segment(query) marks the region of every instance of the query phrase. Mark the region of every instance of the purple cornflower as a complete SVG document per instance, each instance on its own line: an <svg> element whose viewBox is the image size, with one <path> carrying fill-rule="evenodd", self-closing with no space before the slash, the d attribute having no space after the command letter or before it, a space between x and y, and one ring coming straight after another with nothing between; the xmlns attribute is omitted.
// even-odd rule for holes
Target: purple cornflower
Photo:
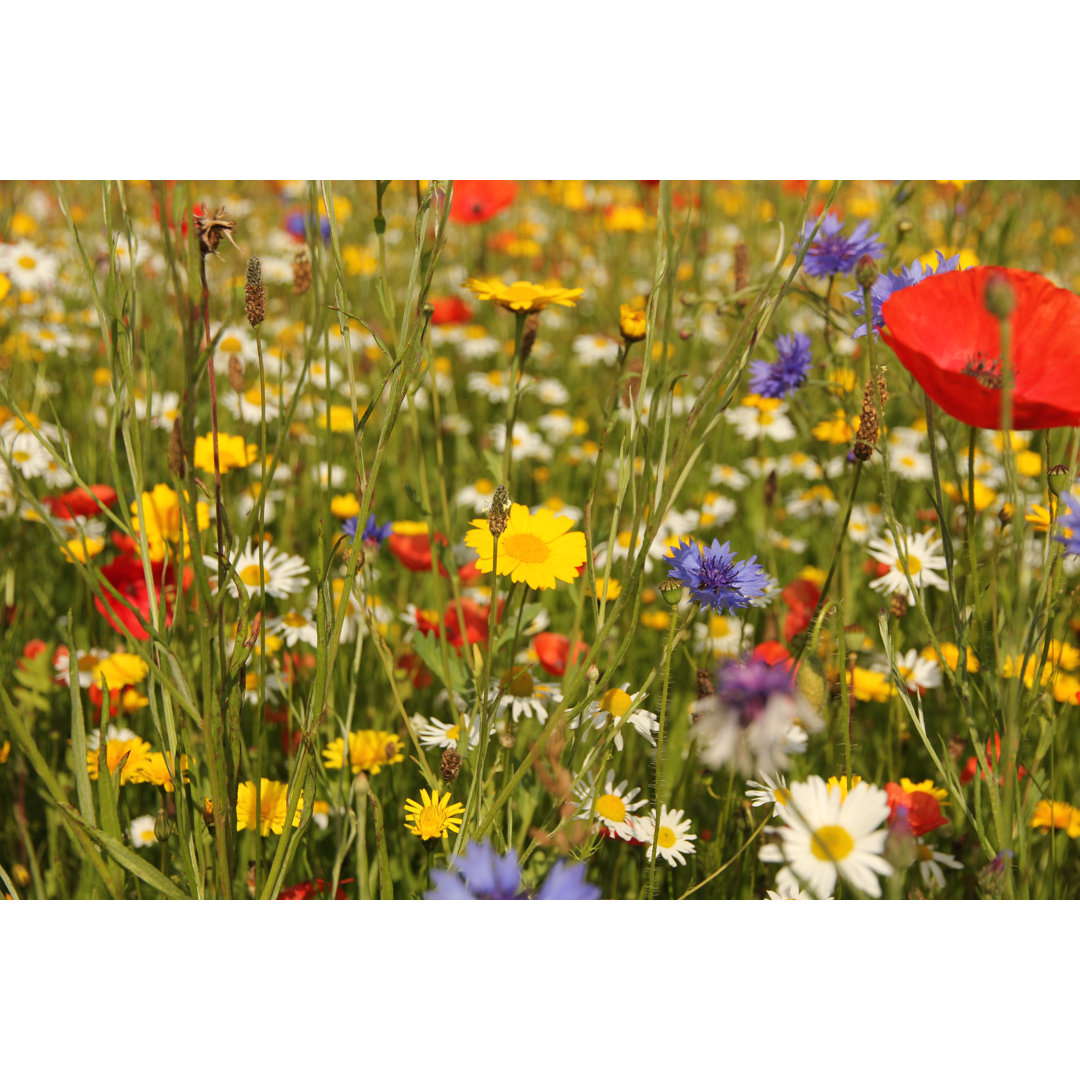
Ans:
<svg viewBox="0 0 1080 1080"><path fill-rule="evenodd" d="M376 526L376 516L373 512L368 518L361 537L364 544L373 547L379 547L383 541L393 530L393 523L388 521L382 526ZM358 519L354 516L344 521L342 527L342 532L351 539L355 538L358 523Z"/></svg>
<svg viewBox="0 0 1080 1080"><path fill-rule="evenodd" d="M463 854L455 857L449 870L433 870L431 876L436 887L424 895L427 900L509 900L530 898L523 886L516 854L511 851L499 857L490 841L470 842ZM552 868L534 898L542 900L599 900L601 889L585 881L586 866L583 862L569 865L560 860Z"/></svg>
<svg viewBox="0 0 1080 1080"><path fill-rule="evenodd" d="M820 731L824 724L807 699L797 688L791 668L785 663L771 665L759 657L743 660L732 658L721 662L715 673L713 693L697 701L690 709L694 719L694 732L702 763L713 771L727 764L745 775L760 774L771 775L788 766L790 754L804 752L807 733Z"/></svg>
<svg viewBox="0 0 1080 1080"><path fill-rule="evenodd" d="M802 266L805 273L812 277L826 277L834 275L852 273L859 258L865 254L877 259L885 250L885 245L879 241L877 232L869 236L870 223L868 219L860 222L849 236L843 234L841 221L831 212L825 217L805 256ZM815 224L807 221L798 246L806 243Z"/></svg>
<svg viewBox="0 0 1080 1080"><path fill-rule="evenodd" d="M1057 523L1064 531L1055 535L1054 539L1063 545L1067 554L1080 556L1080 501L1066 492L1059 496L1059 500L1069 508L1069 513L1059 513Z"/></svg>
<svg viewBox="0 0 1080 1080"><path fill-rule="evenodd" d="M918 258L909 267L905 267L879 275L871 288L872 323L876 332L883 324L882 305L893 294L918 283L927 277L953 271L959 268L960 254L945 259L941 252L937 250L938 262L937 268L931 268L928 264L924 267ZM853 315L861 321L851 337L856 338L866 335L865 312L862 289L856 289L843 295L859 305Z"/></svg>
<svg viewBox="0 0 1080 1080"><path fill-rule="evenodd" d="M736 562L732 556L729 543L722 544L715 539L707 549L693 541L682 541L664 558L671 568L671 576L690 589L692 598L703 606L721 612L737 610L747 606L763 594L769 579L762 567L756 564L756 555L747 560Z"/></svg>
<svg viewBox="0 0 1080 1080"><path fill-rule="evenodd" d="M783 399L794 393L805 380L811 366L810 339L807 334L799 334L780 336L776 341L777 359L772 363L758 359L751 363L749 388L752 393L765 397Z"/></svg>

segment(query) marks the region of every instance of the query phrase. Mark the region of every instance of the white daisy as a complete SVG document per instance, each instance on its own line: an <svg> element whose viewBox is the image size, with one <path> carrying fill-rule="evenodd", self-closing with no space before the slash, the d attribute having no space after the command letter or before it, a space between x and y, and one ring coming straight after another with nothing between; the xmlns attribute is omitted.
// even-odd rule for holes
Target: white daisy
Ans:
<svg viewBox="0 0 1080 1080"><path fill-rule="evenodd" d="M253 424L261 422L263 397L258 384L240 393L231 390L226 399L226 404L232 414L236 419ZM277 388L268 384L266 388L265 403L265 414L268 421L276 419L282 411Z"/></svg>
<svg viewBox="0 0 1080 1080"><path fill-rule="evenodd" d="M499 342L494 338L486 335L481 327L470 326L463 337L457 344L457 348L462 357L469 360L479 360L486 359L497 354L501 347Z"/></svg>
<svg viewBox="0 0 1080 1080"><path fill-rule="evenodd" d="M554 442L563 442L573 434L574 428L574 420L565 410L556 408L550 410L537 421L538 425L548 439Z"/></svg>
<svg viewBox="0 0 1080 1080"><path fill-rule="evenodd" d="M753 630L740 620L728 615L710 612L707 619L697 618L694 625L694 651L698 653L707 652L715 659L725 656L738 656L750 645L753 634Z"/></svg>
<svg viewBox="0 0 1080 1080"><path fill-rule="evenodd" d="M155 832L155 815L147 814L135 818L130 822L129 835L133 847L137 849L153 845L157 842Z"/></svg>
<svg viewBox="0 0 1080 1080"><path fill-rule="evenodd" d="M557 684L536 682L528 669L516 667L501 680L493 680L490 689L491 701L505 685L496 708L496 715L509 713L516 725L523 717L536 719L542 725L548 717L548 708L562 700L561 690Z"/></svg>
<svg viewBox="0 0 1080 1080"><path fill-rule="evenodd" d="M733 466L725 464L719 464L713 466L710 472L709 479L710 485L717 484L726 486L736 491L743 490L750 481L748 477Z"/></svg>
<svg viewBox="0 0 1080 1080"><path fill-rule="evenodd" d="M903 446L890 451L890 467L898 475L906 479L919 481L932 479L933 474L931 458L928 454L909 446Z"/></svg>
<svg viewBox="0 0 1080 1080"><path fill-rule="evenodd" d="M574 798L579 807L576 817L594 821L618 839L628 841L638 838L639 819L632 812L646 804L647 799L637 799L641 789L637 787L627 792L629 781L625 780L614 786L614 770L608 770L603 792L593 798L594 784L590 778L586 777L576 785L573 791Z"/></svg>
<svg viewBox="0 0 1080 1080"><path fill-rule="evenodd" d="M882 894L878 877L892 875L892 867L882 856L889 831L879 827L888 818L889 810L885 792L867 783L857 783L845 797L838 785L830 791L821 776L811 776L806 783L795 782L790 785L790 800L777 811L784 824L780 831L779 841L786 863L819 899L832 894L839 873L854 887L870 897L877 898Z"/></svg>
<svg viewBox="0 0 1080 1080"><path fill-rule="evenodd" d="M920 589L932 585L942 591L948 591L948 582L935 571L946 569L946 560L941 553L942 541L940 537L935 537L931 529L919 534L910 533L902 539L899 551L892 535L872 541L868 546L869 552L880 562L889 566L888 572L871 583L871 588L889 595L899 592L906 596L909 604L915 605L915 594L908 585L903 568L905 561L913 584Z"/></svg>
<svg viewBox="0 0 1080 1080"><path fill-rule="evenodd" d="M259 550L250 539L235 561L235 576L240 578L250 593L259 592L261 583L267 595L280 598L290 595L308 584L309 569L301 557L280 552L264 540L261 546L263 567L260 572ZM229 594L235 598L239 595L237 584L233 575L229 575L227 586ZM216 571L218 563L216 556L204 556L205 565Z"/></svg>
<svg viewBox="0 0 1080 1080"><path fill-rule="evenodd" d="M587 707L583 715L586 722L591 722L595 730L602 730L612 722L615 727L614 741L617 750L622 751L624 747L622 730L628 722L652 745L657 745L654 735L659 729L657 715L640 707L641 699L634 708L634 698L627 692L630 684L626 682L620 688L611 688ZM570 725L571 729L576 728L579 720L576 716Z"/></svg>
<svg viewBox="0 0 1080 1080"><path fill-rule="evenodd" d="M617 340L601 335L580 335L572 342L572 350L578 367L592 367L599 363L610 365L614 363L618 355L620 346Z"/></svg>
<svg viewBox="0 0 1080 1080"><path fill-rule="evenodd" d="M815 899L813 895L802 889L797 878L787 867L783 866L778 870L775 881L776 889L767 891L767 900L794 900L811 901ZM833 900L831 896L823 899Z"/></svg>
<svg viewBox="0 0 1080 1080"><path fill-rule="evenodd" d="M409 725L416 734L423 746L441 748L456 748L461 740L462 728L464 728L469 748L475 748L479 743L480 723L471 723L468 714L462 712L460 724L453 724L433 718L426 718L417 713L410 718Z"/></svg>
<svg viewBox="0 0 1080 1080"><path fill-rule="evenodd" d="M43 250L36 247L28 241L24 240L10 245L0 245L0 271L4 272L15 288L35 292L50 289L57 281L58 264L56 257Z"/></svg>
<svg viewBox="0 0 1080 1080"><path fill-rule="evenodd" d="M945 883L945 877L942 867L957 870L963 869L963 864L944 852L938 851L921 842L916 844L919 868L924 887L942 889Z"/></svg>
<svg viewBox="0 0 1080 1080"><path fill-rule="evenodd" d="M512 460L534 459L544 461L549 460L552 455L552 450L541 436L532 431L524 421L515 421L512 428L511 439L512 444L511 455ZM493 449L501 455L505 447L506 429L504 424L496 424L489 430Z"/></svg>
<svg viewBox="0 0 1080 1080"><path fill-rule="evenodd" d="M759 399L760 404L745 404L725 412L726 418L744 439L752 440L764 436L778 442L795 437L796 429L787 415L788 407L786 403L770 399Z"/></svg>
<svg viewBox="0 0 1080 1080"><path fill-rule="evenodd" d="M685 855L694 853L695 849L693 842L696 838L696 834L690 833L691 821L683 818L684 810L669 810L663 805L660 811L658 832L656 828L654 815L638 819L638 838L645 846L645 851L651 854L655 831L656 837L657 855L663 858L670 866L685 865Z"/></svg>
<svg viewBox="0 0 1080 1080"><path fill-rule="evenodd" d="M912 694L924 689L942 686L942 673L936 657L924 657L914 648L895 657L896 666L908 689ZM884 654L879 654L870 665L870 670L879 671L887 674L891 671L888 660Z"/></svg>
<svg viewBox="0 0 1080 1080"><path fill-rule="evenodd" d="M796 518L803 518L811 516L833 516L837 514L839 506L829 486L818 484L800 492L788 499L785 505L788 514Z"/></svg>
<svg viewBox="0 0 1080 1080"><path fill-rule="evenodd" d="M789 796L786 779L780 774L770 775L762 772L761 781L755 780L748 780L744 794L753 807L772 806L774 817L778 812L778 808L782 801L786 801Z"/></svg>
<svg viewBox="0 0 1080 1080"><path fill-rule="evenodd" d="M267 633L282 638L286 648L293 648L300 642L316 648L318 641L317 627L312 606L308 605L302 611L292 610L267 622Z"/></svg>

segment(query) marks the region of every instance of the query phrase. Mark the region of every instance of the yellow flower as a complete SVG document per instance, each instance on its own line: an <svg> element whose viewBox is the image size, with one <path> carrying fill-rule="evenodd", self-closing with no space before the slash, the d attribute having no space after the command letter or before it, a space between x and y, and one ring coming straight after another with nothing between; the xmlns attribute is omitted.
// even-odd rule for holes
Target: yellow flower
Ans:
<svg viewBox="0 0 1080 1080"><path fill-rule="evenodd" d="M425 841L438 837L444 839L448 837L448 831L459 832L464 812L464 805L460 802L449 805L451 795L449 791L437 798L435 791L421 790L422 805L411 799L406 800L404 807L406 811L405 825L408 830Z"/></svg>
<svg viewBox="0 0 1080 1080"><path fill-rule="evenodd" d="M627 343L643 340L647 334L647 311L625 304L620 304L620 331Z"/></svg>
<svg viewBox="0 0 1080 1080"><path fill-rule="evenodd" d="M170 545L177 545L183 539L185 559L190 556L190 545L186 523L183 519L177 495L167 484L157 484L151 492L144 492L142 498L142 515L146 520L148 552L151 560L157 562L164 560L168 554ZM209 509L205 503L198 502L196 508L198 526L201 531L209 527ZM137 536L140 529L140 519L138 515L138 503L133 502L130 507L133 525Z"/></svg>
<svg viewBox="0 0 1080 1080"><path fill-rule="evenodd" d="M319 410L318 419L322 426L328 426L331 432L340 433L354 433L356 428L356 419L351 406L335 404L330 407L328 417L324 410Z"/></svg>
<svg viewBox="0 0 1080 1080"><path fill-rule="evenodd" d="M855 667L852 678L851 691L856 700L886 702L893 693L893 687L884 673L873 671L859 667Z"/></svg>
<svg viewBox="0 0 1080 1080"><path fill-rule="evenodd" d="M833 419L818 423L812 430L812 435L816 440L836 445L841 445L850 442L859 426L859 417L849 419L843 410L836 410Z"/></svg>
<svg viewBox="0 0 1080 1080"><path fill-rule="evenodd" d="M584 293L584 289L565 289L560 286L546 286L520 280L508 286L497 278L468 279L464 285L481 300L491 300L508 310L516 312L537 312L552 304L572 308Z"/></svg>
<svg viewBox="0 0 1080 1080"><path fill-rule="evenodd" d="M640 232L649 229L649 220L643 208L639 206L629 205L615 205L606 209L604 226L608 231L615 232L623 231L632 232Z"/></svg>
<svg viewBox="0 0 1080 1080"><path fill-rule="evenodd" d="M121 761L127 756L120 777L120 784L144 782L143 770L151 753L151 745L140 738L136 737L128 740L110 739L106 741L106 764L110 775L114 775ZM98 750L87 750L88 773L91 779L96 780L99 774Z"/></svg>
<svg viewBox="0 0 1080 1080"><path fill-rule="evenodd" d="M10 291L11 285L10 281L4 274L0 273L0 301L6 298L6 297Z"/></svg>
<svg viewBox="0 0 1080 1080"><path fill-rule="evenodd" d="M172 768L172 760L169 755L159 752L155 752L148 755L140 769L139 782L146 782L161 787L167 792L174 792L175 769ZM182 777L185 783L191 782L188 775L189 763L188 755L181 754L180 760Z"/></svg>
<svg viewBox="0 0 1080 1080"><path fill-rule="evenodd" d="M959 648L953 643L941 643L940 647L942 656L950 670L956 672L959 659ZM979 671L979 662L970 646L966 650L966 671L973 673ZM920 653L921 657L937 660L937 654L932 646L927 646Z"/></svg>
<svg viewBox="0 0 1080 1080"><path fill-rule="evenodd" d="M575 579L586 559L586 546L584 532L567 532L574 525L569 517L555 515L544 506L531 516L526 506L515 503L511 506L507 527L499 537L497 573L509 575L514 583L523 581L532 589L555 589L557 581L571 582ZM494 563L494 539L484 519L472 520L473 528L466 535L464 543L478 553L477 569L482 573L491 573Z"/></svg>
<svg viewBox="0 0 1080 1080"><path fill-rule="evenodd" d="M1030 827L1040 829L1044 834L1052 830L1066 831L1070 838L1080 837L1080 811L1065 802L1040 800L1037 804L1035 813L1030 823Z"/></svg>
<svg viewBox="0 0 1080 1080"><path fill-rule="evenodd" d="M349 732L349 764L354 775L363 772L376 776L383 766L403 761L403 742L396 734L372 730ZM339 737L329 743L322 752L326 769L341 769L343 764L344 739Z"/></svg>
<svg viewBox="0 0 1080 1080"><path fill-rule="evenodd" d="M87 537L83 539L75 538L68 541L61 546L61 551L66 561L73 563L77 562L85 564L88 559L93 557L103 550L105 543L103 539L96 537Z"/></svg>
<svg viewBox="0 0 1080 1080"><path fill-rule="evenodd" d="M249 781L239 784L236 811L237 831L260 829L262 836L267 836L271 830L278 836L282 833L288 806L288 789L286 784L262 778L260 782L259 799L260 821L256 825L256 792L254 783ZM303 799L301 795L294 817L293 827L299 826Z"/></svg>
<svg viewBox="0 0 1080 1080"><path fill-rule="evenodd" d="M347 493L343 495L333 496L331 500L331 513L338 518L345 519L357 516L362 506L354 493Z"/></svg>
<svg viewBox="0 0 1080 1080"><path fill-rule="evenodd" d="M220 471L223 475L234 468L243 468L253 463L258 455L258 447L254 444L245 444L244 438L240 435L231 436L218 433L218 451ZM214 474L213 439L212 435L197 436L195 443L194 462L196 468L206 473Z"/></svg>
<svg viewBox="0 0 1080 1080"><path fill-rule="evenodd" d="M658 630L665 630L669 628L671 619L669 612L662 611L648 611L641 613L640 620L641 625L649 629Z"/></svg>
<svg viewBox="0 0 1080 1080"><path fill-rule="evenodd" d="M841 796L841 803L846 798L849 792L856 786L863 782L861 777L857 774L852 774L850 778L850 785L848 776L838 777L830 777L827 782L827 788L830 793L835 789L839 789Z"/></svg>
<svg viewBox="0 0 1080 1080"><path fill-rule="evenodd" d="M110 690L117 690L122 687L136 684L146 677L149 669L148 664L137 655L123 652L114 652L100 661L94 669L93 680L102 690L106 684Z"/></svg>
<svg viewBox="0 0 1080 1080"><path fill-rule="evenodd" d="M974 501L975 511L981 512L991 506L998 497L998 493L979 479L975 479L971 491ZM959 503L966 503L968 499L968 488L966 483L961 487L950 481L945 481L942 489L955 501Z"/></svg>
<svg viewBox="0 0 1080 1080"><path fill-rule="evenodd" d="M11 745L9 740L5 739L1 745L0 743L0 764L5 764L10 755Z"/></svg>
<svg viewBox="0 0 1080 1080"><path fill-rule="evenodd" d="M917 784L905 777L901 779L900 783L904 793L923 792L929 794L940 803L944 803L947 799L948 792L944 789L935 787L932 780L926 780Z"/></svg>

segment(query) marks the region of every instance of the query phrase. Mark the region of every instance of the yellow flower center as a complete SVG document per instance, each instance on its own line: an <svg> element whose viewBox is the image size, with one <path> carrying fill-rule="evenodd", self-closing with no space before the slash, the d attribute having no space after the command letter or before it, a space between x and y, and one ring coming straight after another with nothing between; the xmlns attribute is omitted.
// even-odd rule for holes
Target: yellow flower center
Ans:
<svg viewBox="0 0 1080 1080"><path fill-rule="evenodd" d="M19 266L28 270L33 269L36 265L36 261L31 255L23 255L17 260Z"/></svg>
<svg viewBox="0 0 1080 1080"><path fill-rule="evenodd" d="M909 555L907 560L908 564L908 571L909 575L913 576L919 573L922 568L922 563L915 555Z"/></svg>
<svg viewBox="0 0 1080 1080"><path fill-rule="evenodd" d="M535 683L529 671L523 668L515 668L504 677L502 683L508 694L518 697L533 697L535 690Z"/></svg>
<svg viewBox="0 0 1080 1080"><path fill-rule="evenodd" d="M242 344L238 337L234 335L229 335L221 340L219 344L220 351L227 354L239 354L242 350Z"/></svg>
<svg viewBox="0 0 1080 1080"><path fill-rule="evenodd" d="M624 717L629 709L632 701L631 697L624 690L617 688L612 688L601 697L600 709L609 713L615 717Z"/></svg>
<svg viewBox="0 0 1080 1080"><path fill-rule="evenodd" d="M500 299L510 303L518 302L530 304L539 296L540 290L530 282L516 282L506 288Z"/></svg>
<svg viewBox="0 0 1080 1080"><path fill-rule="evenodd" d="M282 619L285 624L292 627L303 627L307 625L308 620L303 614L295 612L290 612Z"/></svg>
<svg viewBox="0 0 1080 1080"><path fill-rule="evenodd" d="M821 861L834 862L840 862L850 854L854 848L854 841L849 832L841 826L835 825L826 825L815 831L811 841L811 853Z"/></svg>
<svg viewBox="0 0 1080 1080"><path fill-rule="evenodd" d="M262 583L263 579L258 564L251 564L239 572L239 576L244 583L250 587L257 587Z"/></svg>
<svg viewBox="0 0 1080 1080"><path fill-rule="evenodd" d="M504 537L503 546L506 555L524 563L542 564L549 559L551 552L550 546L544 541L533 534L523 533Z"/></svg>
<svg viewBox="0 0 1080 1080"><path fill-rule="evenodd" d="M445 731L446 737L451 740L458 741L460 737L460 725L453 725Z"/></svg>
<svg viewBox="0 0 1080 1080"><path fill-rule="evenodd" d="M624 821L627 815L625 804L619 797L607 792L596 800L596 813L609 821L618 822Z"/></svg>
<svg viewBox="0 0 1080 1080"><path fill-rule="evenodd" d="M480 478L475 485L475 489L478 494L485 495L491 494L494 490L494 486L492 482L485 478Z"/></svg>
<svg viewBox="0 0 1080 1080"><path fill-rule="evenodd" d="M676 840L675 832L666 826L661 826L657 835L657 840L658 846L665 849L675 846Z"/></svg>

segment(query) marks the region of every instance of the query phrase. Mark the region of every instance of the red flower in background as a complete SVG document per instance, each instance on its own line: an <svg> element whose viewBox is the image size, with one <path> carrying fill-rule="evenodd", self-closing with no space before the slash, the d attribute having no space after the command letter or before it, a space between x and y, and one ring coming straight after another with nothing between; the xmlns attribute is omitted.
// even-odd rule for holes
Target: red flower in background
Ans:
<svg viewBox="0 0 1080 1080"><path fill-rule="evenodd" d="M136 640L148 640L149 636L138 620L150 623L149 594L146 585L141 560L122 554L101 569L101 574L117 591L123 599L119 600L110 592L103 592L103 596L95 596L95 607L115 630L122 632L126 628ZM176 595L176 574L173 564L151 563L152 576L159 605L164 602L166 614L166 626L172 626L172 608ZM182 588L187 589L193 581L193 572L190 567L185 567Z"/></svg>
<svg viewBox="0 0 1080 1080"><path fill-rule="evenodd" d="M322 878L318 878L313 881L307 880L280 891L278 895L278 900L309 900L314 898L317 893L321 894L327 892L327 883ZM342 880L335 893L334 900L344 900L348 897L340 886L351 883L356 879L351 878Z"/></svg>
<svg viewBox="0 0 1080 1080"><path fill-rule="evenodd" d="M986 746L986 760L992 767L1000 762L1001 754L1001 734L995 733L992 739L988 739ZM968 784L979 771L981 779L986 780L986 776L980 771L977 757L973 756L968 759L959 777L961 784ZM1018 778L1025 776L1027 771L1023 766L1019 766L1017 773ZM998 782L1001 787L1004 783L1003 776Z"/></svg>
<svg viewBox="0 0 1080 1080"><path fill-rule="evenodd" d="M389 536L387 544L391 552L404 567L415 572L431 571L432 566L431 543L427 534L400 534L394 533ZM435 539L445 546L448 542L447 538L440 533L435 533ZM450 575L440 563L439 573L446 578Z"/></svg>
<svg viewBox="0 0 1080 1080"><path fill-rule="evenodd" d="M433 310L431 321L432 325L449 325L465 323L472 319L473 312L463 299L457 296L431 299Z"/></svg>
<svg viewBox="0 0 1080 1080"><path fill-rule="evenodd" d="M571 646L570 640L566 635L550 632L541 632L532 639L540 663L546 672L554 676L560 677L565 674L570 656ZM579 640L574 647L573 655L575 663L588 651L588 647L584 641Z"/></svg>
<svg viewBox="0 0 1080 1080"><path fill-rule="evenodd" d="M472 224L486 222L514 202L517 194L517 185L515 181L497 180L486 181L480 180L455 180L453 191L453 199L449 216L452 221Z"/></svg>
<svg viewBox="0 0 1080 1080"><path fill-rule="evenodd" d="M906 810L908 823L913 835L918 837L949 823L949 819L942 815L939 801L928 791L905 791L901 785L889 781L885 786L890 814L890 823L897 815L898 808L902 807Z"/></svg>
<svg viewBox="0 0 1080 1080"><path fill-rule="evenodd" d="M809 627L813 614L822 592L815 583L805 578L798 578L782 590L781 597L789 609L785 618L783 632L785 640L790 641Z"/></svg>
<svg viewBox="0 0 1080 1080"><path fill-rule="evenodd" d="M94 484L87 488L76 488L64 494L46 497L42 500L54 516L61 519L97 516L103 512L99 502L107 509L117 502L117 493L110 485Z"/></svg>
<svg viewBox="0 0 1080 1080"><path fill-rule="evenodd" d="M882 337L927 393L947 414L976 428L999 429L1001 425L1001 383L1003 377L999 320L987 310L984 290L993 276L1010 285L1017 303L1009 318L1014 376L1013 429L1028 430L1080 425L1080 297L1035 273L993 266L938 274L892 294L882 305Z"/></svg>

